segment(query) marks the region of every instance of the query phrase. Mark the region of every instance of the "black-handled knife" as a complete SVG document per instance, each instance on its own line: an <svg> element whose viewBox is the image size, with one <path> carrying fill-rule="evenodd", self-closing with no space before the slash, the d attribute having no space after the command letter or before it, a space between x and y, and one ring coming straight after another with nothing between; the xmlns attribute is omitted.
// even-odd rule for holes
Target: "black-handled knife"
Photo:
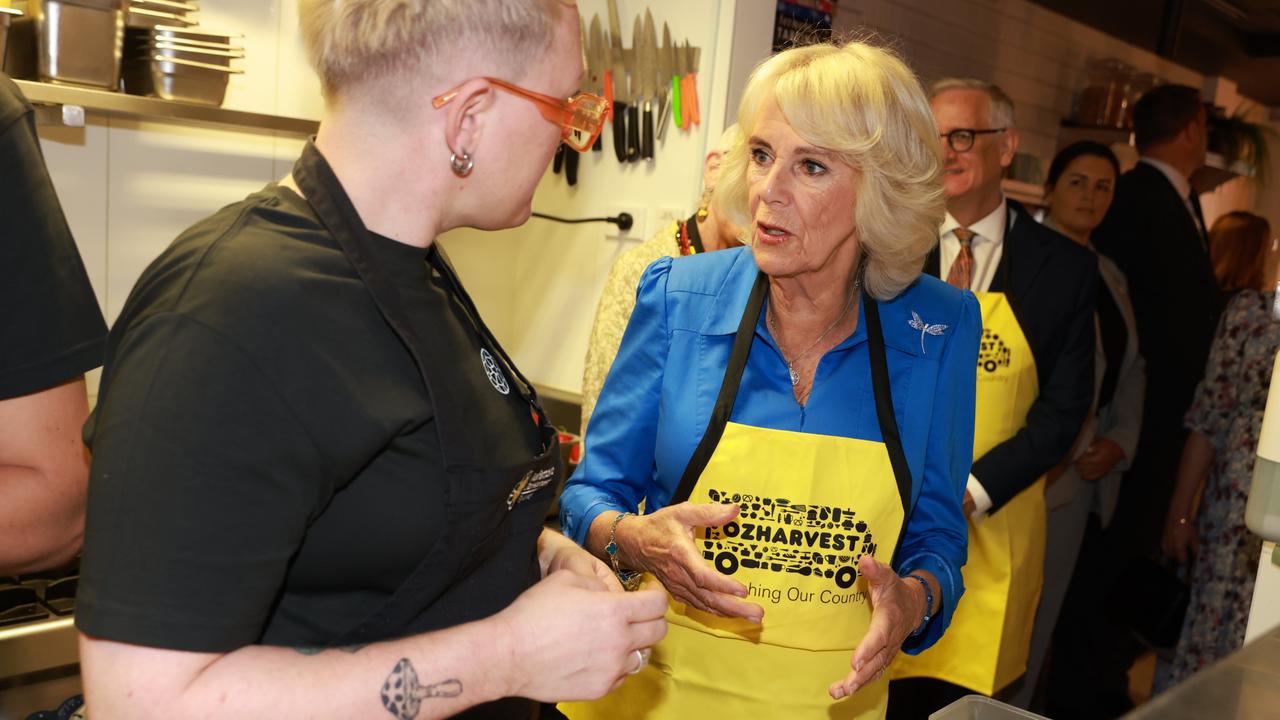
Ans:
<svg viewBox="0 0 1280 720"><path fill-rule="evenodd" d="M627 110L627 161L636 161L641 157L640 136L640 118L639 107L636 105L630 105Z"/></svg>
<svg viewBox="0 0 1280 720"><path fill-rule="evenodd" d="M626 135L627 104L620 100L615 99L613 106L613 142L616 156L619 163L628 162ZM615 93L617 87L615 83Z"/></svg>
<svg viewBox="0 0 1280 720"><path fill-rule="evenodd" d="M580 155L577 150L564 146L564 168L566 181L569 186L575 186L577 182Z"/></svg>
<svg viewBox="0 0 1280 720"><path fill-rule="evenodd" d="M619 164L629 161L626 124L630 97L626 65L623 51L621 23L616 0L608 0L609 31L608 36L610 74L608 82L613 94L613 129L615 153Z"/></svg>
<svg viewBox="0 0 1280 720"><path fill-rule="evenodd" d="M653 18L650 9L645 9L642 36L635 49L640 80L640 97L633 100L638 104L643 103L644 111L644 121L641 157L651 162L654 158L654 100L658 94L657 74L658 70L657 43Z"/></svg>
<svg viewBox="0 0 1280 720"><path fill-rule="evenodd" d="M651 101L646 100L643 113L644 117L643 132L641 146L641 157L646 160L654 160L654 124L653 105Z"/></svg>
<svg viewBox="0 0 1280 720"><path fill-rule="evenodd" d="M628 120L628 159L634 162L641 158L643 149L640 143L640 106L646 102L644 72L644 37L641 17L637 15L633 21L632 60L628 68L630 73L629 90L629 98L630 104Z"/></svg>

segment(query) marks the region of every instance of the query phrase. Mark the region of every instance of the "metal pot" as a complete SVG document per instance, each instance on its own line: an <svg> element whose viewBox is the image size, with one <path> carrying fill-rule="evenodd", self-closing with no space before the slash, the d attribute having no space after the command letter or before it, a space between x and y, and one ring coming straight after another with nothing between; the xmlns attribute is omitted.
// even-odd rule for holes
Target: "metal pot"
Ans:
<svg viewBox="0 0 1280 720"><path fill-rule="evenodd" d="M220 106L224 99L228 81L231 74L239 74L243 71L217 65L156 55L148 62L136 61L125 64L123 77L125 90L130 94L145 95L171 100L214 106Z"/></svg>
<svg viewBox="0 0 1280 720"><path fill-rule="evenodd" d="M4 68L4 62L6 51L8 32L10 27L11 21L23 15L21 11L14 9L4 7L0 7L0 69Z"/></svg>
<svg viewBox="0 0 1280 720"><path fill-rule="evenodd" d="M5 68L12 60L19 66L14 68L14 76L34 78L47 82L88 85L114 90L118 87L125 15L129 0L18 0L18 9L26 11L26 16L13 22L14 35L25 34L27 42L21 53L10 52Z"/></svg>

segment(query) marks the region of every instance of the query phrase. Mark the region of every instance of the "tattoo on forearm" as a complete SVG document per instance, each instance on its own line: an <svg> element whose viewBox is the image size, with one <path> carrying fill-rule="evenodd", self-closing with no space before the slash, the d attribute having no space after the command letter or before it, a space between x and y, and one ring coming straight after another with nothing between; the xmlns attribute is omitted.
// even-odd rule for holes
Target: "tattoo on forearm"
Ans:
<svg viewBox="0 0 1280 720"><path fill-rule="evenodd" d="M343 646L331 648L317 647L298 647L292 648L297 652L304 655L315 655L331 649L351 654L355 653L367 646L366 644L354 644L356 645Z"/></svg>
<svg viewBox="0 0 1280 720"><path fill-rule="evenodd" d="M459 696L463 691L462 683L456 679L450 679L430 685L421 685L412 663L406 658L402 658L397 664L384 683L381 692L382 703L389 713L398 720L412 720L418 716L423 699L432 698L450 698Z"/></svg>

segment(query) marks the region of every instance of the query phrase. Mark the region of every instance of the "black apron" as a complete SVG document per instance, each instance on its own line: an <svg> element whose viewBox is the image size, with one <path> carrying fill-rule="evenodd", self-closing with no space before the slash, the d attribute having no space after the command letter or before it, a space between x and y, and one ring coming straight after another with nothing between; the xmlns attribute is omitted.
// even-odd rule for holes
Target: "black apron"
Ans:
<svg viewBox="0 0 1280 720"><path fill-rule="evenodd" d="M526 463L505 467L490 467L470 437L486 429L474 426L467 413L468 401L450 379L458 373L459 360L415 335L396 286L371 250L369 233L333 171L312 141L307 144L293 170L293 178L327 230L331 233L369 291L382 316L404 344L418 368L433 405L444 462L446 524L437 543L390 597L349 628L336 629L330 646L364 644L446 628L490 616L503 609L542 577L535 547L547 512L563 474L556 429L549 424L532 387L489 331L443 254L435 265L472 319L482 340L519 381L514 384L538 421L543 451ZM504 718L536 716L536 703L518 697L474 707L462 716Z"/></svg>

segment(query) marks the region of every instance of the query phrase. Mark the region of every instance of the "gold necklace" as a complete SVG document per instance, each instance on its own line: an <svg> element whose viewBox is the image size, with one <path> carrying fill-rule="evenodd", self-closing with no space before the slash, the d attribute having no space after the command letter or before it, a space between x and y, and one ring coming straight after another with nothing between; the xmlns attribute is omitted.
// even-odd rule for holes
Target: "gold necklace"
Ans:
<svg viewBox="0 0 1280 720"><path fill-rule="evenodd" d="M782 348L778 332L777 332L771 305L767 313L767 322L785 362L788 368L790 381L793 387L798 385L800 380L799 375L795 369L795 365L805 357L826 338L829 333L841 322L852 306L855 297L861 281L856 279L853 288L845 307L830 325L820 334L818 338L792 360L787 360L786 355Z"/></svg>

